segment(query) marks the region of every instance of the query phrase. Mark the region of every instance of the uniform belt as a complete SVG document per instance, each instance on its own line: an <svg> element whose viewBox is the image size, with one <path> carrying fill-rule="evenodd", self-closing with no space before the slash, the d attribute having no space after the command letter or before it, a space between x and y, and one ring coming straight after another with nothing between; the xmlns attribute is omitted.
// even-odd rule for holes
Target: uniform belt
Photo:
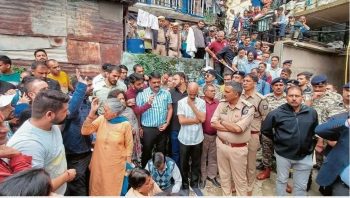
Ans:
<svg viewBox="0 0 350 198"><path fill-rule="evenodd" d="M226 141L225 141L219 137L218 137L221 142L226 145L233 147L243 147L247 145L247 143L230 143Z"/></svg>
<svg viewBox="0 0 350 198"><path fill-rule="evenodd" d="M165 45L165 43L163 42L157 42L157 44L161 45Z"/></svg>
<svg viewBox="0 0 350 198"><path fill-rule="evenodd" d="M251 134L257 134L261 131L251 131Z"/></svg>

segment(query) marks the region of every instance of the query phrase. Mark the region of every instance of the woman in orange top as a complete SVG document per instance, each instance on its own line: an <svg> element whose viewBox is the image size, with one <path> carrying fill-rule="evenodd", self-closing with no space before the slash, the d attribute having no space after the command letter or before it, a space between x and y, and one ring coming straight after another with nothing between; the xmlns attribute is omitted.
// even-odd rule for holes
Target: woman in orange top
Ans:
<svg viewBox="0 0 350 198"><path fill-rule="evenodd" d="M82 127L81 133L84 135L88 135L97 132L96 141L90 165L91 174L90 177L90 196L120 196L127 162L131 163L131 157L133 149L133 139L131 125L125 117L118 115L126 108L117 98L111 98L106 100L104 107L104 114L95 119L96 112L99 105L98 99L94 99L91 105L91 110Z"/></svg>

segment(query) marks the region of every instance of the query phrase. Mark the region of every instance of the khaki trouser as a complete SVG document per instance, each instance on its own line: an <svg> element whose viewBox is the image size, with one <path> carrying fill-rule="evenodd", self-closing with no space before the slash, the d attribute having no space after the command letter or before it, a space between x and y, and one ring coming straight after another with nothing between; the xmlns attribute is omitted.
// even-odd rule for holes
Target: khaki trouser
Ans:
<svg viewBox="0 0 350 198"><path fill-rule="evenodd" d="M166 56L167 54L166 49L164 44L157 44L157 45L156 49L153 49L152 53L157 55Z"/></svg>
<svg viewBox="0 0 350 198"><path fill-rule="evenodd" d="M181 56L181 55L180 51L176 52L178 51L174 51L170 49L169 48L168 55L170 57L176 57L180 58Z"/></svg>
<svg viewBox="0 0 350 198"><path fill-rule="evenodd" d="M202 147L201 164L202 181L205 181L207 177L211 178L212 179L216 177L217 175L218 170L217 159L217 154L216 139L216 135L210 135L204 134L204 138Z"/></svg>
<svg viewBox="0 0 350 198"><path fill-rule="evenodd" d="M247 172L248 188L248 192L252 191L253 189L256 176L256 158L257 150L258 150L260 146L259 137L259 133L255 134L252 134L248 144L248 153Z"/></svg>
<svg viewBox="0 0 350 198"><path fill-rule="evenodd" d="M247 190L248 186L246 173L247 167L247 162L248 148L247 146L241 147L233 147L223 144L217 137L216 141L217 147L217 156L219 172L220 177L221 181L221 187L223 191L223 196L232 196L232 189L234 188L234 184L236 184L236 195L241 196L247 196ZM233 178L233 183L232 181Z"/></svg>

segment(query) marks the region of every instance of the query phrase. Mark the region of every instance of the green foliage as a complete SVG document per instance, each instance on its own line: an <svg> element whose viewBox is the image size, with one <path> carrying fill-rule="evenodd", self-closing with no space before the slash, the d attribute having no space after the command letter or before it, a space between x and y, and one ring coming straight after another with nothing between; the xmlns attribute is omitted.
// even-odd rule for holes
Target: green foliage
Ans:
<svg viewBox="0 0 350 198"><path fill-rule="evenodd" d="M216 20L216 14L214 14L212 9L208 10L210 11L205 11L204 15L204 19L205 23L210 24L214 24Z"/></svg>
<svg viewBox="0 0 350 198"><path fill-rule="evenodd" d="M12 70L15 72L21 73L27 70L25 68L24 66L18 66L12 65Z"/></svg>
<svg viewBox="0 0 350 198"><path fill-rule="evenodd" d="M145 70L145 74L149 74L154 71L157 71L161 73L162 74L165 72L175 72L176 70L176 66L177 62L175 59L171 59L159 58L162 56L158 56L153 54L139 54L141 55L137 55L136 58L135 63L143 66Z"/></svg>

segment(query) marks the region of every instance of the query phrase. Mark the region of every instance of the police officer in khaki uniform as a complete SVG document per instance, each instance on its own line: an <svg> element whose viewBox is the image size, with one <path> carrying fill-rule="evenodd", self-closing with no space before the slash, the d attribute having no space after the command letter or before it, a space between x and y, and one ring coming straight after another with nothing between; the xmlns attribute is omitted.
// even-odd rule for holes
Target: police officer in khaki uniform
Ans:
<svg viewBox="0 0 350 198"><path fill-rule="evenodd" d="M236 82L230 82L225 85L224 94L225 100L219 104L211 120L211 124L213 128L217 129L217 137L216 141L217 147L217 153L218 167L221 180L221 185L224 196L231 196L235 183L236 185L236 191L238 196L246 196L248 191L248 185L246 173L247 169L248 143L251 137L250 128L254 115L254 106L248 102L240 98L240 96L243 90L241 85Z"/></svg>
<svg viewBox="0 0 350 198"><path fill-rule="evenodd" d="M176 23L172 23L172 27L170 31L167 32L167 37L169 45L169 49L168 53L169 57L175 57L180 58L181 56L180 47L181 49L181 35L179 31L179 23L175 22Z"/></svg>
<svg viewBox="0 0 350 198"><path fill-rule="evenodd" d="M157 38L155 39L156 45L153 45L157 47L154 49L153 49L152 53L157 55L166 56L167 54L166 46L167 44L167 35L168 29L164 26L166 26L165 21L165 17L163 16L159 16L158 19L159 23L159 27L158 34Z"/></svg>
<svg viewBox="0 0 350 198"><path fill-rule="evenodd" d="M258 77L250 73L245 76L243 80L243 88L244 90L241 96L242 99L246 100L250 103L255 107L254 118L251 125L251 138L248 145L248 164L247 168L248 190L248 196L252 195L252 193L256 176L256 155L260 145L259 137L261 125L262 122L265 118L269 111L268 107L268 103L265 97L257 92L256 85L258 81Z"/></svg>

